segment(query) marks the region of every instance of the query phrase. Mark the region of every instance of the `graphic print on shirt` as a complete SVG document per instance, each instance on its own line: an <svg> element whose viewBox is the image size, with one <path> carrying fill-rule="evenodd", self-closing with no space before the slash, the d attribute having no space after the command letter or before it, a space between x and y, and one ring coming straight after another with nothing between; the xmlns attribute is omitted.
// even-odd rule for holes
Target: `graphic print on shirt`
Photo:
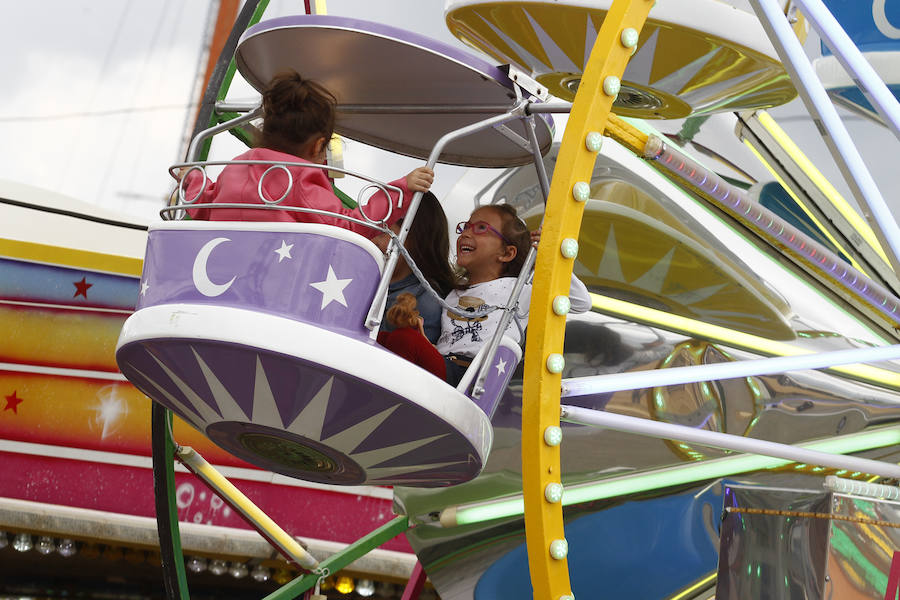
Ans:
<svg viewBox="0 0 900 600"><path fill-rule="evenodd" d="M451 311L449 314L453 328L451 332L451 343L454 344L468 336L470 342L482 342L483 340L480 334L483 329L483 323L487 318L487 316L475 317L467 317L463 314ZM473 312L487 307L486 303L483 299L473 296L460 296L457 307L469 312Z"/></svg>

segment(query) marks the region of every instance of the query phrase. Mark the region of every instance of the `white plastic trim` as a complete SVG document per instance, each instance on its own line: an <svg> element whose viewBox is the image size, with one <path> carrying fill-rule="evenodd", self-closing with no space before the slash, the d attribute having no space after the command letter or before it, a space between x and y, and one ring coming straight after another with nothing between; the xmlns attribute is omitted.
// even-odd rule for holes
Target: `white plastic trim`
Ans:
<svg viewBox="0 0 900 600"><path fill-rule="evenodd" d="M117 350L127 344L147 340L172 338L188 340L225 342L245 345L310 361L340 372L344 372L413 401L424 409L451 424L469 439L482 461L486 460L492 444L493 432L490 420L474 402L451 386L425 370L373 343L367 343L318 327L279 316L230 307L184 304L166 304L141 309L126 320L117 344Z"/></svg>

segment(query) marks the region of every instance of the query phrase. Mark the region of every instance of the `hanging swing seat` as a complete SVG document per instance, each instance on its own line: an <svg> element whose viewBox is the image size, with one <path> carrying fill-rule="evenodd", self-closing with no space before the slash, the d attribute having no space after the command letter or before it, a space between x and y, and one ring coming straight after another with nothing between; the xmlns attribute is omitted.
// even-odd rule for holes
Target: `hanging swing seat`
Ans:
<svg viewBox="0 0 900 600"><path fill-rule="evenodd" d="M363 324L383 266L382 253L364 237L329 225L180 221L151 226L137 311L127 320L119 339L117 359L123 373L144 393L161 403L236 456L265 469L303 479L332 484L389 484L441 486L467 481L479 473L491 447L490 402L482 408L448 384L376 344Z"/></svg>
<svg viewBox="0 0 900 600"><path fill-rule="evenodd" d="M797 94L757 18L751 12L738 9L718 0L680 0L656 3L636 41L634 54L627 65L613 109L619 115L651 119L669 119L714 112L730 112L781 105L793 99ZM607 13L613 4L612 0L450 0L445 9L447 26L456 37L501 62L510 64L532 75L554 95L567 100L574 100L586 63Z"/></svg>
<svg viewBox="0 0 900 600"><path fill-rule="evenodd" d="M381 304L385 263L383 254L369 239L340 227L309 223L175 220L150 227L138 308L124 325L117 347L117 360L123 374L154 401L161 403L234 455L263 469L314 482L347 485L449 486L471 480L481 472L494 439L490 419L522 354L516 343L502 342L495 354L478 358L467 381L471 385L477 365L490 359L480 394L454 387L376 344L370 313ZM259 90L278 72L290 68L325 85L340 99L337 132L391 151L424 158L437 146L441 147L440 161L471 166L523 165L551 147L553 120L514 112L528 96L502 71L449 45L391 27L341 17L297 16L273 19L246 30L239 43L235 58L243 77ZM196 207L218 207L182 197L183 203L162 211L169 215ZM245 207L273 210L279 202L263 199ZM505 123L482 127L473 124L500 114ZM443 135L463 129L450 144L439 146Z"/></svg>

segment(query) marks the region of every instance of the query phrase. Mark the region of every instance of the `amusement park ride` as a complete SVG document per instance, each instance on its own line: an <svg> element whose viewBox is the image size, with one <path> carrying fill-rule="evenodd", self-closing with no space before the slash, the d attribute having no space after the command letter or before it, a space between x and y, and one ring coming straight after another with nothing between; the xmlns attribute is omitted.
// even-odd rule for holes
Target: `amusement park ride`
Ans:
<svg viewBox="0 0 900 600"><path fill-rule="evenodd" d="M258 104L225 101L236 73L260 91L277 72L290 68L325 85L339 98L336 134L412 158L482 169L473 205L513 203L531 228L543 227L540 242L503 311L504 322L517 310L517 294L533 276L530 317L524 349L501 334L487 341L457 388L391 353L375 342L396 262L411 259L402 247L421 200L414 194L399 234L364 213L356 224L393 237L386 255L365 237L335 226L308 223L203 221L186 218L187 210L204 206L179 184L160 221L149 226L95 214L89 218L44 200L40 228L29 201L7 202L0 241L0 316L7 339L0 365L0 540L22 549L33 543L159 549L167 597L188 598L190 584L207 565L239 577L251 570L270 598L418 596L426 576L442 599L739 598L895 598L900 584L900 232L831 101L878 120L900 137L900 5L852 0L750 0L750 11L719 0L452 0L446 6L446 26L481 57L414 32L325 13L265 18L266 2L246 1L205 98L205 110L184 162L171 173L210 178L227 162L208 158L210 138L226 132L248 141L262 110ZM765 111L801 95L865 219L848 205ZM687 119L682 133L708 116L730 119L736 135L771 173L772 183L757 181L713 149L662 133L649 120ZM593 311L569 316L567 292L573 271L592 291ZM823 57L811 65L802 48L808 26L823 39ZM390 185L331 164L330 171L363 180L359 204L367 190ZM310 211L280 205L260 192L259 211ZM473 202L464 181L442 203ZM70 230L64 244L40 234L50 226ZM568 114L561 142L554 143L555 115ZM152 423L152 493L146 424ZM285 164L272 164L267 174L290 173Z"/></svg>

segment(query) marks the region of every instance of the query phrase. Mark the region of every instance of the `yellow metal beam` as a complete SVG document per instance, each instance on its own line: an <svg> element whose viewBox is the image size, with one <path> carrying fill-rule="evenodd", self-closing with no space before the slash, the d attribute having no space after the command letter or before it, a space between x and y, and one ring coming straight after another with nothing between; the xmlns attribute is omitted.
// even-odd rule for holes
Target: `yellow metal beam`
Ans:
<svg viewBox="0 0 900 600"><path fill-rule="evenodd" d="M190 447L179 447L175 453L176 458L193 473L201 479L221 498L233 508L267 540L287 558L299 566L313 572L319 565L318 561L304 549L302 545L279 526L237 488L214 468L198 453Z"/></svg>
<svg viewBox="0 0 900 600"><path fill-rule="evenodd" d="M599 135L605 130L625 67L636 46L640 31L654 2L650 0L614 0L599 32L576 95L562 142L548 199L535 269L528 340L526 345L522 429L522 461L526 540L534 598L557 600L571 598L561 502L552 500L561 482L559 436L560 394L565 315L553 312L554 299L568 293L583 211L586 192L599 148Z"/></svg>

